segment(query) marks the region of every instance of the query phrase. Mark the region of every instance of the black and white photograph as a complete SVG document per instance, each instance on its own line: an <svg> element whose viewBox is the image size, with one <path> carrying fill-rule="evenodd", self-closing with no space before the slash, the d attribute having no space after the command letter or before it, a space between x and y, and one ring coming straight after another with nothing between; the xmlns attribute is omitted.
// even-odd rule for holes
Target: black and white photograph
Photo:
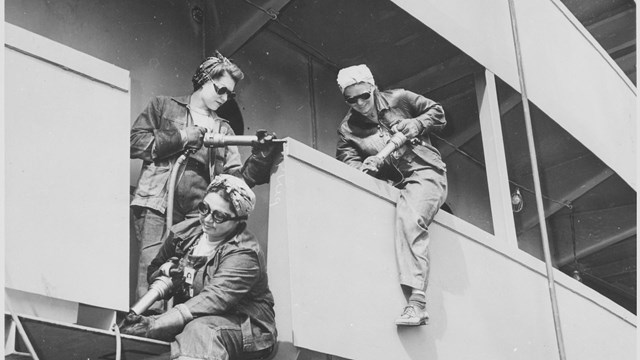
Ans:
<svg viewBox="0 0 640 360"><path fill-rule="evenodd" d="M3 107L2 215L4 338L5 360L434 360L438 359L629 360L637 359L637 184L638 176L637 21L635 0L4 0Z"/></svg>

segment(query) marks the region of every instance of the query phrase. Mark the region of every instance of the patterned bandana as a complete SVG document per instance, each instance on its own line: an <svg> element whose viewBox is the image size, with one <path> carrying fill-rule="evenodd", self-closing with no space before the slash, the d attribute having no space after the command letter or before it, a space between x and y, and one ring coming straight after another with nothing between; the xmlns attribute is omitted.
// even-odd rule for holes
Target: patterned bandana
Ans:
<svg viewBox="0 0 640 360"><path fill-rule="evenodd" d="M206 192L209 193L222 189L229 195L233 207L238 216L248 215L254 208L256 199L255 198L255 194L243 180L234 176L226 174L222 174L215 177L208 187Z"/></svg>
<svg viewBox="0 0 640 360"><path fill-rule="evenodd" d="M207 81L211 80L210 75L214 67L222 63L226 63L231 64L230 60L222 55L217 51L215 51L215 57L209 57L202 62L196 71L192 78L192 82L194 91L202 87Z"/></svg>
<svg viewBox="0 0 640 360"><path fill-rule="evenodd" d="M375 86L375 81L371 72L369 68L366 65L362 64L341 69L338 74L337 79L338 86L343 94L347 87L361 82L368 83Z"/></svg>

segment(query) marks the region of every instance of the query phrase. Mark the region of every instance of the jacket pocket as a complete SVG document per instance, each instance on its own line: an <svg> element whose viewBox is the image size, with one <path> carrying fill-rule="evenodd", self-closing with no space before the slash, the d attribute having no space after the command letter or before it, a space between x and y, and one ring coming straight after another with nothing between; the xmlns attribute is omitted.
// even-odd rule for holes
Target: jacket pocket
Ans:
<svg viewBox="0 0 640 360"><path fill-rule="evenodd" d="M167 184L170 174L171 164L168 160L156 163L152 162L145 165L143 167L138 187L136 191L136 196L145 197L156 197L165 194Z"/></svg>

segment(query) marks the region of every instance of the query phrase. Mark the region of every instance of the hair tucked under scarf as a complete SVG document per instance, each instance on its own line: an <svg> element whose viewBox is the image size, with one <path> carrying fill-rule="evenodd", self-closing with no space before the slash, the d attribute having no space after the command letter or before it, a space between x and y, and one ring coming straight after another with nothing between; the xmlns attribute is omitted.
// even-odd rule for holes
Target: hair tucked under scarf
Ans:
<svg viewBox="0 0 640 360"><path fill-rule="evenodd" d="M236 83L243 79L244 75L238 66L222 55L216 50L213 57L209 57L202 62L197 69L192 78L193 90L196 91L202 87L207 81L218 78L225 73L227 73L233 78Z"/></svg>
<svg viewBox="0 0 640 360"><path fill-rule="evenodd" d="M232 206L238 216L248 215L254 209L255 203L255 194L243 180L234 176L226 174L223 174L216 176L207 188L207 193L216 192L220 190L224 191L227 196L230 200Z"/></svg>
<svg viewBox="0 0 640 360"><path fill-rule="evenodd" d="M359 83L368 83L375 86L375 81L373 75L370 70L366 65L362 64L360 65L356 65L341 69L338 73L337 80L338 85L342 93L344 93L344 90L349 86Z"/></svg>

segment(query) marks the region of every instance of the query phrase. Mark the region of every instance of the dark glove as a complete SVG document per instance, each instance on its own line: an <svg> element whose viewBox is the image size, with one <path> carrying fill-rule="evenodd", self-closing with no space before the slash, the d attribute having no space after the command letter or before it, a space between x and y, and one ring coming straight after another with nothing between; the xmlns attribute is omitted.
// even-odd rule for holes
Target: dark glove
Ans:
<svg viewBox="0 0 640 360"><path fill-rule="evenodd" d="M120 329L121 333L132 335L156 339L166 341L172 341L183 329L186 324L194 318L184 304L179 304L162 315L156 316L143 316L132 314L127 315Z"/></svg>
<svg viewBox="0 0 640 360"><path fill-rule="evenodd" d="M258 130L256 134L258 138L258 142L252 146L252 154L245 162L241 171L245 182L251 187L258 185L264 184L269 182L272 167L274 163L283 150L283 143L278 141L274 142L278 137L274 133L270 134L265 130Z"/></svg>
<svg viewBox="0 0 640 360"><path fill-rule="evenodd" d="M133 314L128 314L119 328L121 333L130 335L146 337L149 328L151 324L151 317L149 317Z"/></svg>
<svg viewBox="0 0 640 360"><path fill-rule="evenodd" d="M282 152L283 148L282 143L283 142L277 141L277 137L275 133L269 133L265 130L261 129L256 132L256 134L258 141L252 145L252 154L266 159L271 159Z"/></svg>
<svg viewBox="0 0 640 360"><path fill-rule="evenodd" d="M415 138L417 136L424 130L424 126L419 120L415 119L403 119L392 128L397 132L401 132L409 139Z"/></svg>
<svg viewBox="0 0 640 360"><path fill-rule="evenodd" d="M370 156L365 159L360 169L362 171L373 176L375 176L378 172L384 161L384 159L374 155L375 156Z"/></svg>
<svg viewBox="0 0 640 360"><path fill-rule="evenodd" d="M193 126L189 126L184 129L184 134L183 143L185 148L199 150L203 145L204 135L207 131L207 129L203 127Z"/></svg>

